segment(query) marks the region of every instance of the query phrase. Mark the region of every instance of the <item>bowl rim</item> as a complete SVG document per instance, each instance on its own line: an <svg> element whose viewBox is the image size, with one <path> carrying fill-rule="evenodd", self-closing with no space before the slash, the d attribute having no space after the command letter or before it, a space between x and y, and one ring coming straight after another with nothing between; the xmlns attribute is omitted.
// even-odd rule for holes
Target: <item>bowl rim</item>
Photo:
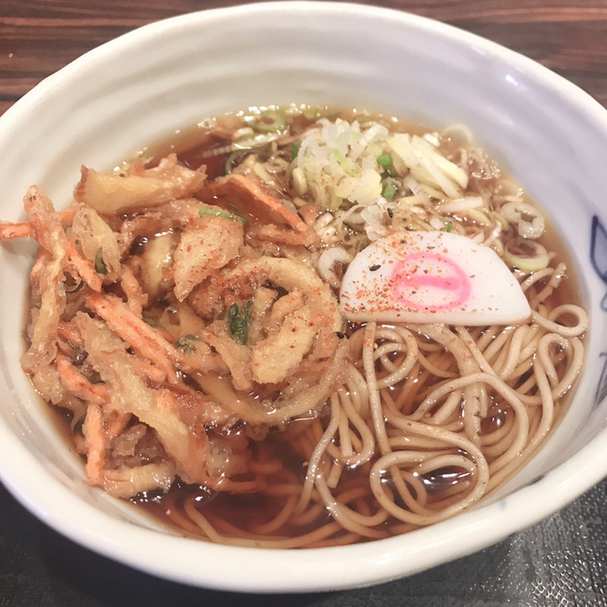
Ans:
<svg viewBox="0 0 607 607"><path fill-rule="evenodd" d="M359 587L385 582L421 571L437 564L436 551L442 551L441 564L484 548L549 516L578 497L607 474L607 464L602 468L596 465L607 451L607 430L603 430L577 453L534 483L519 489L506 498L458 515L441 523L442 537L436 538L432 527L383 540L343 547L318 548L311 550L264 550L264 568L284 573L286 567L291 575L282 581L273 573L267 578L259 575L259 569L241 571L237 580L221 568L221 563L247 559L253 549L218 545L169 535L150 535L150 531L113 518L76 496L47 472L41 462L29 452L0 417L0 479L21 504L50 527L77 543L114 560L163 578L213 589L246 592L311 592ZM607 132L607 111L587 93L572 83L530 59L487 39L444 23L396 9L342 2L310 0L281 0L196 11L157 21L130 31L88 52L46 78L0 116L0 128L32 111L47 94L95 63L159 33L204 21L241 18L252 12L270 14L276 10L296 12L309 11L334 15L345 11L363 18L395 21L468 45L479 45L489 53L523 69L547 86L568 97ZM403 570L410 545L403 537L416 538L416 563ZM321 581L309 579L310 567L321 563L334 577L324 574ZM178 554L177 558L159 563L156 552ZM209 570L202 572L192 564L196 558L204 558ZM103 531L109 524L121 539L104 535ZM456 532L467 538L465 547L452 539ZM65 517L65 504L75 507L72 516ZM550 503L542 499L548 486L551 492ZM535 504L533 511L524 507L530 502ZM32 475L21 475L24 469L30 470ZM82 519L88 523L84 529L81 525Z"/></svg>

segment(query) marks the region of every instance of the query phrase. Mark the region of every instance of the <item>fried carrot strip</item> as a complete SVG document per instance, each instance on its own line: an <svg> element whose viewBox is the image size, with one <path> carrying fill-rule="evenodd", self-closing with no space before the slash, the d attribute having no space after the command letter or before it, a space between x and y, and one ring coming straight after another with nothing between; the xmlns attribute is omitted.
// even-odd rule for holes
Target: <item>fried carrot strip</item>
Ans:
<svg viewBox="0 0 607 607"><path fill-rule="evenodd" d="M103 414L100 406L91 403L87 408L87 412L83 429L87 451L87 458L85 469L88 482L92 485L101 486L104 480L103 470L105 462L105 455L107 447L109 443L109 438L104 431L103 420Z"/></svg>
<svg viewBox="0 0 607 607"><path fill-rule="evenodd" d="M123 413L115 410L110 410L108 413L107 410L103 412L106 413L104 423L105 430L110 440L119 435L126 427L132 416L130 412Z"/></svg>
<svg viewBox="0 0 607 607"><path fill-rule="evenodd" d="M56 212L52 203L39 186L31 186L24 199L24 206L30 218L30 223L31 236L60 263L62 269L72 271L85 282L92 289L97 292L101 292L102 280L94 269L92 262L82 257L68 239L62 226L60 215Z"/></svg>
<svg viewBox="0 0 607 607"><path fill-rule="evenodd" d="M199 432L185 424L176 412L179 408L176 395L168 390L157 390L149 388L136 373L132 365L133 356L127 352L127 344L102 321L80 312L75 316L74 321L82 336L90 363L96 369L108 386L112 408L123 413L132 413L143 423L155 429L167 453L175 460L178 473L185 482L205 484L211 481L207 467L209 455L209 440L204 431ZM91 470L92 475L98 474L99 456L101 441L97 427L98 415L94 410L91 414L91 427L86 434L90 449L94 449Z"/></svg>
<svg viewBox="0 0 607 607"><path fill-rule="evenodd" d="M71 323L63 321L59 321L58 327L58 331L59 337L64 340L69 341L71 345L78 346L82 346L82 342L81 337L78 331L75 326Z"/></svg>
<svg viewBox="0 0 607 607"><path fill-rule="evenodd" d="M67 255L68 265L89 287L96 292L101 292L103 282L100 276L96 273L93 262L83 256L76 250L74 246L70 244L67 249Z"/></svg>
<svg viewBox="0 0 607 607"><path fill-rule="evenodd" d="M145 323L141 318L137 317L129 307L122 300L115 296L92 294L86 298L86 305L105 321L110 329L117 334L133 348L138 355L142 356L157 365L164 373L170 383L180 383L175 368L180 357L179 351L162 336L159 331Z"/></svg>
<svg viewBox="0 0 607 607"><path fill-rule="evenodd" d="M164 371L148 361L141 358L136 358L133 362L133 366L136 370L137 374L146 378L152 383L161 384L168 380Z"/></svg>
<svg viewBox="0 0 607 607"><path fill-rule="evenodd" d="M31 235L31 231L29 222L21 222L15 223L2 221L0 224L0 240L4 241L16 238L29 238Z"/></svg>
<svg viewBox="0 0 607 607"><path fill-rule="evenodd" d="M31 236L44 248L52 254L54 258L63 260L66 254L68 244L68 240L63 229L59 216L50 200L39 186L31 186L24 198L24 207L30 218L29 222L31 231Z"/></svg>
<svg viewBox="0 0 607 607"><path fill-rule="evenodd" d="M98 404L89 404L83 428L87 458L85 469L87 480L91 485L106 487L106 476L109 471L105 469L107 450L112 439L123 431L131 417L130 413L123 413L111 410L108 415Z"/></svg>
<svg viewBox="0 0 607 607"><path fill-rule="evenodd" d="M136 316L141 317L143 306L147 305L148 297L141 287L131 268L125 265L123 270L123 274L121 280L121 285L124 292L127 297L127 305Z"/></svg>
<svg viewBox="0 0 607 607"><path fill-rule="evenodd" d="M62 382L66 388L76 396L86 402L98 405L106 404L109 400L109 395L106 386L102 384L93 384L81 374L79 370L63 354L58 353L56 359L57 370L59 371Z"/></svg>
<svg viewBox="0 0 607 607"><path fill-rule="evenodd" d="M0 221L0 240L10 240L16 238L27 238L32 237L32 229L30 221L14 222ZM59 213L59 217L62 224L69 224L75 215L76 210L73 208L69 208Z"/></svg>
<svg viewBox="0 0 607 607"><path fill-rule="evenodd" d="M175 369L180 369L186 372L199 371L203 373L214 371L224 370L225 366L218 356L209 351L193 355L184 353L174 346L164 337L160 331L150 326L134 314L127 304L116 296L92 294L86 298L86 305L107 322L108 327L130 345L138 355L153 363L163 372L170 383L178 385L182 384ZM151 375L146 373L155 382Z"/></svg>

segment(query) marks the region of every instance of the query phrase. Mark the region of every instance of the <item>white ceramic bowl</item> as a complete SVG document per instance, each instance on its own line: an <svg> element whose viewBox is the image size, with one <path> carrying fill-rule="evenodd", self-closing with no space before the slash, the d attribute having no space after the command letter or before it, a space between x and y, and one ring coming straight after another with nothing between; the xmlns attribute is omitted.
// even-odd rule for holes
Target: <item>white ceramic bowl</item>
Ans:
<svg viewBox="0 0 607 607"><path fill-rule="evenodd" d="M377 583L420 571L490 545L556 511L596 483L607 473L606 389L607 329L605 312L601 307L606 288L602 278L607 270L607 237L599 228L607 223L604 160L607 156L607 112L583 92L541 66L495 44L440 23L394 11L357 5L280 1L191 14L143 27L91 52L44 81L0 118L0 186L3 220L23 218L22 198L30 184L39 183L57 204L68 203L81 163L106 170L144 145L206 116L255 105L303 102L365 107L437 124L464 122L546 210L571 248L591 318L586 367L575 398L563 422L531 463L493 500L446 522L399 537L347 547L292 551L262 551L213 545L164 533L125 505L86 485L81 463L58 437L19 366L26 287L33 248L19 241L0 246L0 362L3 379L0 386L0 473L3 482L25 506L54 529L100 553L156 575L201 586L238 591L270 592L327 590Z"/></svg>

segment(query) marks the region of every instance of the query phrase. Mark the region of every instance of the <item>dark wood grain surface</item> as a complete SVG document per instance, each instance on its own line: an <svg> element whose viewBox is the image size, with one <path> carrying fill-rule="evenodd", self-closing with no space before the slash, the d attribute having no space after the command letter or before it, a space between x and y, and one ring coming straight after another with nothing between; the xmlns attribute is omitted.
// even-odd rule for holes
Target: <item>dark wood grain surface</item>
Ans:
<svg viewBox="0 0 607 607"><path fill-rule="evenodd" d="M177 605L184 607L199 605L317 605L326 607L368 605L463 606L516 605L607 605L607 587L605 567L607 560L607 483L603 483L549 521L483 552L414 577L368 590L300 597L251 597L192 589L154 579L94 555L51 532L19 506L0 485L0 607L41 606L144 606ZM444 21L498 42L533 59L582 87L602 104L607 106L607 1L593 0L416 0L390 0L375 3ZM0 0L0 115L41 80L90 49L148 22L188 12L237 3L229 0Z"/></svg>
<svg viewBox="0 0 607 607"><path fill-rule="evenodd" d="M376 4L408 11L452 24L507 46L532 58L574 82L602 103L607 105L607 2L598 0L475 0L388 0ZM15 101L43 78L90 49L132 29L155 20L206 8L237 4L229 0L69 0L1 0L0 5L0 112L4 111Z"/></svg>

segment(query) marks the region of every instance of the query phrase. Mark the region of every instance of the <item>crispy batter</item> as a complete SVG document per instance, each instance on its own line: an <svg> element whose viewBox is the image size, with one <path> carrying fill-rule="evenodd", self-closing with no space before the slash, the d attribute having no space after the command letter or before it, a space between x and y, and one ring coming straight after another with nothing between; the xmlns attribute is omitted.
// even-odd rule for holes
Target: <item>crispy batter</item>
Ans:
<svg viewBox="0 0 607 607"><path fill-rule="evenodd" d="M136 174L99 173L93 169L83 166L81 170L81 178L74 191L74 198L101 213L114 214L160 205L176 198L185 198L200 189L206 177L204 170L193 171L178 164L174 154L162 160L157 167L144 171L144 175Z"/></svg>
<svg viewBox="0 0 607 607"><path fill-rule="evenodd" d="M288 209L281 201L269 194L258 184L242 175L232 173L209 184L203 194L211 199L222 200L239 209L241 213L248 217L252 224L249 230L252 236L264 240L288 244L309 246L318 243L319 238L315 231L302 220L298 214Z"/></svg>
<svg viewBox="0 0 607 607"><path fill-rule="evenodd" d="M243 242L244 230L240 221L218 216L205 216L189 226L181 235L179 243L174 253L173 278L175 282L174 292L179 301L183 301L197 285L204 281L212 272L223 267L230 261L236 257Z"/></svg>
<svg viewBox="0 0 607 607"><path fill-rule="evenodd" d="M348 351L334 335L343 325L336 301L328 286L304 263L290 259L268 257L254 242L282 243L286 250L317 243L316 233L300 217L247 178L237 174L217 181L206 189L214 198L211 205L192 198L205 179L205 173L184 168L173 154L149 170L140 161L125 172L103 174L83 167L81 179L75 190L76 205L59 214L41 189L33 186L24 200L29 221L0 224L0 240L32 236L41 246L31 273L32 309L27 331L29 346L21 362L45 400L72 411L77 450L85 455L87 481L118 497L130 497L142 491L168 490L175 479L222 489L222 480L243 470L241 450L247 448L247 441L225 441L220 433L246 423L269 427L321 408L338 378ZM251 220L247 222L234 211L235 207Z"/></svg>

